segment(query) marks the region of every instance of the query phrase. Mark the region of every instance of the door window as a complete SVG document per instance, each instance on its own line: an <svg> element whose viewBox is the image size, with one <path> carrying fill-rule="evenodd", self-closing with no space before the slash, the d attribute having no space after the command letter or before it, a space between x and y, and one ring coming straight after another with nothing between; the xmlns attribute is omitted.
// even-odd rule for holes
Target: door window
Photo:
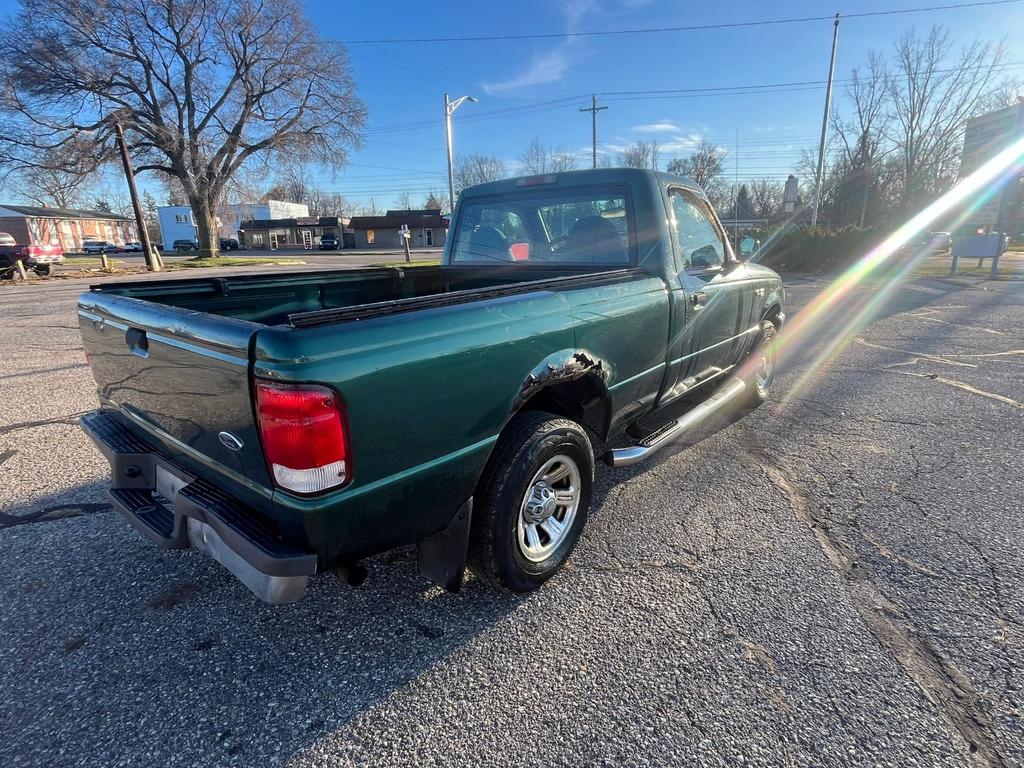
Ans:
<svg viewBox="0 0 1024 768"><path fill-rule="evenodd" d="M425 234L425 246L433 246L433 233L431 228L425 228L424 232Z"/></svg>
<svg viewBox="0 0 1024 768"><path fill-rule="evenodd" d="M684 269L705 270L723 266L725 259L724 241L718 228L705 204L693 195L682 190L676 189L671 191L671 200L674 226L678 247L679 262Z"/></svg>

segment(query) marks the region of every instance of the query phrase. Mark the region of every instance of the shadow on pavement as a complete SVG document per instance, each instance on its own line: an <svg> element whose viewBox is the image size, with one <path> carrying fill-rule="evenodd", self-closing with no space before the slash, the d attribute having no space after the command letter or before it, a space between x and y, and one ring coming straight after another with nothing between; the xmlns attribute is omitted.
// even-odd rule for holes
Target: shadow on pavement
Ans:
<svg viewBox="0 0 1024 768"><path fill-rule="evenodd" d="M5 723L4 754L26 764L47 763L57 754L91 755L96 764L115 764L149 754L155 764L219 764L235 754L242 764L260 765L281 760L327 735L460 649L531 599L492 591L471 578L458 596L446 593L418 577L413 549L400 550L368 561L370 576L362 587L352 589L329 573L316 577L303 601L288 607L263 605L216 563L192 551L164 551L139 537L119 515L90 501L75 507L75 498L95 498L103 486L98 482L50 498L40 498L0 529L0 601L0 719ZM258 745L278 744L280 755L246 752L258 731Z"/></svg>

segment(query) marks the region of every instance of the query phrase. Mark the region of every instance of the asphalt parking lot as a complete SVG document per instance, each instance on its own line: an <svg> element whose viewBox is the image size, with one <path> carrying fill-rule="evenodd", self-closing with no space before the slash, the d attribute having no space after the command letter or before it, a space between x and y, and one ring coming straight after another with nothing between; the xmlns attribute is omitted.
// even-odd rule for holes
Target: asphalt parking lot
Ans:
<svg viewBox="0 0 1024 768"><path fill-rule="evenodd" d="M470 581L459 595L448 595L419 579L411 550L370 560L368 581L357 589L324 574L300 603L282 608L261 604L220 566L189 551L168 552L144 541L105 502L107 465L76 426L77 417L95 406L94 384L83 357L73 306L82 281L57 281L0 288L0 514L0 764L5 766L664 765L1010 766L1024 764L1024 470L1024 284L924 279L904 283L883 303L878 282L854 287L799 344L788 347L773 402L739 418L712 426L680 451L632 468L599 472L593 516L568 570L532 596L509 596ZM824 280L788 280L790 321L825 287ZM867 328L843 335L841 323L867 307L877 315Z"/></svg>

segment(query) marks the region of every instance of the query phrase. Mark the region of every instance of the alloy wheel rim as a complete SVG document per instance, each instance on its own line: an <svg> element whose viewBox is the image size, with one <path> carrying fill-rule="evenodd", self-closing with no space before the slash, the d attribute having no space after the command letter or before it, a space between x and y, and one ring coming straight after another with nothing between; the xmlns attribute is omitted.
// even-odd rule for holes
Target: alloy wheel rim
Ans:
<svg viewBox="0 0 1024 768"><path fill-rule="evenodd" d="M770 388L774 373L774 365L773 356L768 349L771 339L767 339L762 345L760 351L760 358L757 371L755 378L755 384L761 394L766 394Z"/></svg>
<svg viewBox="0 0 1024 768"><path fill-rule="evenodd" d="M578 510L581 492L581 475L577 463L567 455L559 454L547 460L535 474L528 487L520 506L516 531L519 550L526 559L532 562L540 562L548 558L568 537Z"/></svg>

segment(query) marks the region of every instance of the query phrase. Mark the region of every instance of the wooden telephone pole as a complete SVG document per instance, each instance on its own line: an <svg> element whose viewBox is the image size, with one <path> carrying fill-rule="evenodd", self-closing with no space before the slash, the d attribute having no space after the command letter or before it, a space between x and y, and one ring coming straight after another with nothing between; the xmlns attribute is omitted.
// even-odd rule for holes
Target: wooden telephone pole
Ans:
<svg viewBox="0 0 1024 768"><path fill-rule="evenodd" d="M151 271L161 271L158 257L153 251L138 195L133 172L122 126L118 120L115 124L118 144L135 216L137 227L146 258L147 268Z"/></svg>
<svg viewBox="0 0 1024 768"><path fill-rule="evenodd" d="M608 106L597 106L596 95L592 95L592 104L590 108L578 108L582 112L590 112L592 115L592 167L597 169L597 147L596 118L599 111L608 109Z"/></svg>

